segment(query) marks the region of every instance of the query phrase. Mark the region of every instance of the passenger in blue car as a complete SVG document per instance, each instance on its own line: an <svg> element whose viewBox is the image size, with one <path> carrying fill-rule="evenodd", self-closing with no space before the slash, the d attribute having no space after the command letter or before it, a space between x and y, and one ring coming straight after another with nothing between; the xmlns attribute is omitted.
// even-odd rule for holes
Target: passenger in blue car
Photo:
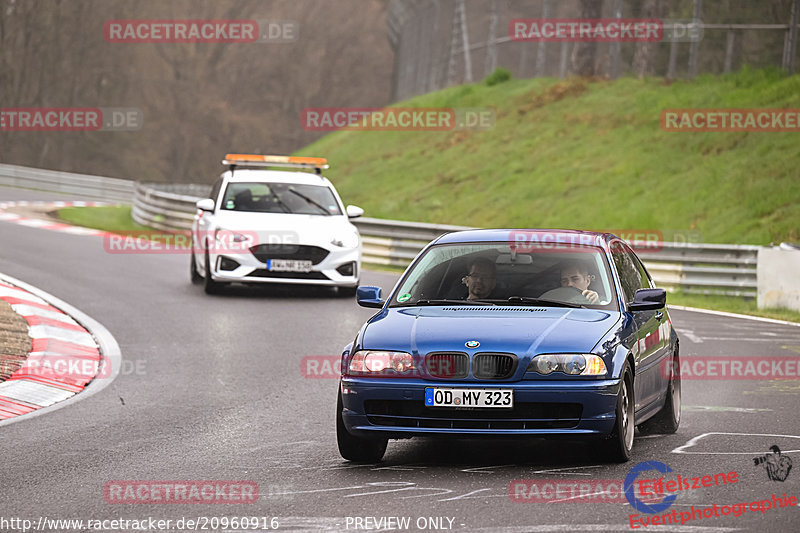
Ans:
<svg viewBox="0 0 800 533"><path fill-rule="evenodd" d="M596 304L599 300L599 296L597 292L589 289L590 284L594 280L594 276L589 274L589 270L586 264L580 261L567 261L561 265L560 283L562 287L572 287L578 289L585 298L592 304Z"/></svg>
<svg viewBox="0 0 800 533"><path fill-rule="evenodd" d="M469 268L469 272L462 280L469 290L467 298L469 300L489 298L496 285L496 266L493 261L484 257L479 257L471 262Z"/></svg>

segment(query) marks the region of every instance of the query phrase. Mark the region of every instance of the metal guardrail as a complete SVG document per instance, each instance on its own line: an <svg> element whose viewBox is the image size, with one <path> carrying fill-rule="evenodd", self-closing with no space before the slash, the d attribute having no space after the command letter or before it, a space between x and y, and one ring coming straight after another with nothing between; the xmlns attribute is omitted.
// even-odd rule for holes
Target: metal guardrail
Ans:
<svg viewBox="0 0 800 533"><path fill-rule="evenodd" d="M14 165L0 164L0 185L6 185L18 187L70 194L77 194L84 198L130 203L133 197L134 187L134 182L121 179L32 168Z"/></svg>
<svg viewBox="0 0 800 533"><path fill-rule="evenodd" d="M640 242L638 254L659 286L670 289L682 288L683 292L753 297L757 294L756 270L759 246L662 242L657 244L658 248L651 251L646 248L653 242ZM457 226L386 220L363 217L353 221L362 235L364 263L396 267L406 267L422 248L435 238L445 233L475 228ZM170 185L137 183L132 214L137 223L165 230L189 229L196 209L194 204L198 199L205 198L209 187L194 185Z"/></svg>
<svg viewBox="0 0 800 533"><path fill-rule="evenodd" d="M6 185L79 195L87 198L132 203L132 217L140 224L167 231L190 229L195 211L195 201L206 197L210 187L206 185L134 183L127 180L0 164L0 185ZM669 289L680 288L685 292L755 297L757 293L757 269L759 246L664 242L658 250L646 250L651 243L645 243L639 254L658 285ZM471 228L467 227L386 220L362 217L353 221L362 235L364 263L396 267L406 267L427 243L442 234Z"/></svg>

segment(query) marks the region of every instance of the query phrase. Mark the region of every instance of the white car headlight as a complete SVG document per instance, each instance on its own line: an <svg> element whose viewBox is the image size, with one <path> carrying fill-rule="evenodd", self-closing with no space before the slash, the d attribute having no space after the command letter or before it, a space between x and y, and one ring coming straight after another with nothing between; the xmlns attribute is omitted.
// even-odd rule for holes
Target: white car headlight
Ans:
<svg viewBox="0 0 800 533"><path fill-rule="evenodd" d="M218 253L239 253L248 249L255 241L254 236L247 232L239 232L218 228L215 232L215 238Z"/></svg>
<svg viewBox="0 0 800 533"><path fill-rule="evenodd" d="M542 354L534 357L529 364L527 371L547 375L553 372L562 372L569 375L580 375L584 376L603 375L607 373L606 367L602 358L593 354Z"/></svg>

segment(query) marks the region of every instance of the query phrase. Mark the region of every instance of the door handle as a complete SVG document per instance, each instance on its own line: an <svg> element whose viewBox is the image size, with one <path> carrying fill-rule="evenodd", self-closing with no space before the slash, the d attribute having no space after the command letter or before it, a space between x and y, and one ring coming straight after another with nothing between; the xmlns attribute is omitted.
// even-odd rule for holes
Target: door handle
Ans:
<svg viewBox="0 0 800 533"><path fill-rule="evenodd" d="M662 320L664 316L663 312L659 311L655 313L655 318L660 321Z"/></svg>

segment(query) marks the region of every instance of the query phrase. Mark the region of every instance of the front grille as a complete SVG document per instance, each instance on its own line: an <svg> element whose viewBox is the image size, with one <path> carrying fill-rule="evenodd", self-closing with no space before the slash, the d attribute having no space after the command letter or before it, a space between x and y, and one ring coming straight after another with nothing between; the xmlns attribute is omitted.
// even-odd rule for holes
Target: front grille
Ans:
<svg viewBox="0 0 800 533"><path fill-rule="evenodd" d="M294 272L274 271L270 271L263 269L257 269L248 275L248 277L269 278L294 279L325 280L330 280L327 276L322 273L317 271L305 272Z"/></svg>
<svg viewBox="0 0 800 533"><path fill-rule="evenodd" d="M433 377L444 379L462 379L468 376L469 360L465 353L430 353L425 358L425 367L428 374Z"/></svg>
<svg viewBox="0 0 800 533"><path fill-rule="evenodd" d="M265 262L270 259L309 260L315 265L321 262L328 256L329 252L323 248L315 246L291 244L260 244L250 248L251 253L261 262Z"/></svg>
<svg viewBox="0 0 800 533"><path fill-rule="evenodd" d="M513 375L517 365L517 357L512 354L479 353L474 356L472 373L474 377L481 379L489 379L494 380L501 379L505 379Z"/></svg>
<svg viewBox="0 0 800 533"><path fill-rule="evenodd" d="M582 405L573 403L539 403L524 402L518 403L511 409L481 409L431 408L424 405L423 401L395 400L368 400L364 402L365 412L370 423L376 425L411 428L487 429L565 429L578 426L582 413Z"/></svg>

